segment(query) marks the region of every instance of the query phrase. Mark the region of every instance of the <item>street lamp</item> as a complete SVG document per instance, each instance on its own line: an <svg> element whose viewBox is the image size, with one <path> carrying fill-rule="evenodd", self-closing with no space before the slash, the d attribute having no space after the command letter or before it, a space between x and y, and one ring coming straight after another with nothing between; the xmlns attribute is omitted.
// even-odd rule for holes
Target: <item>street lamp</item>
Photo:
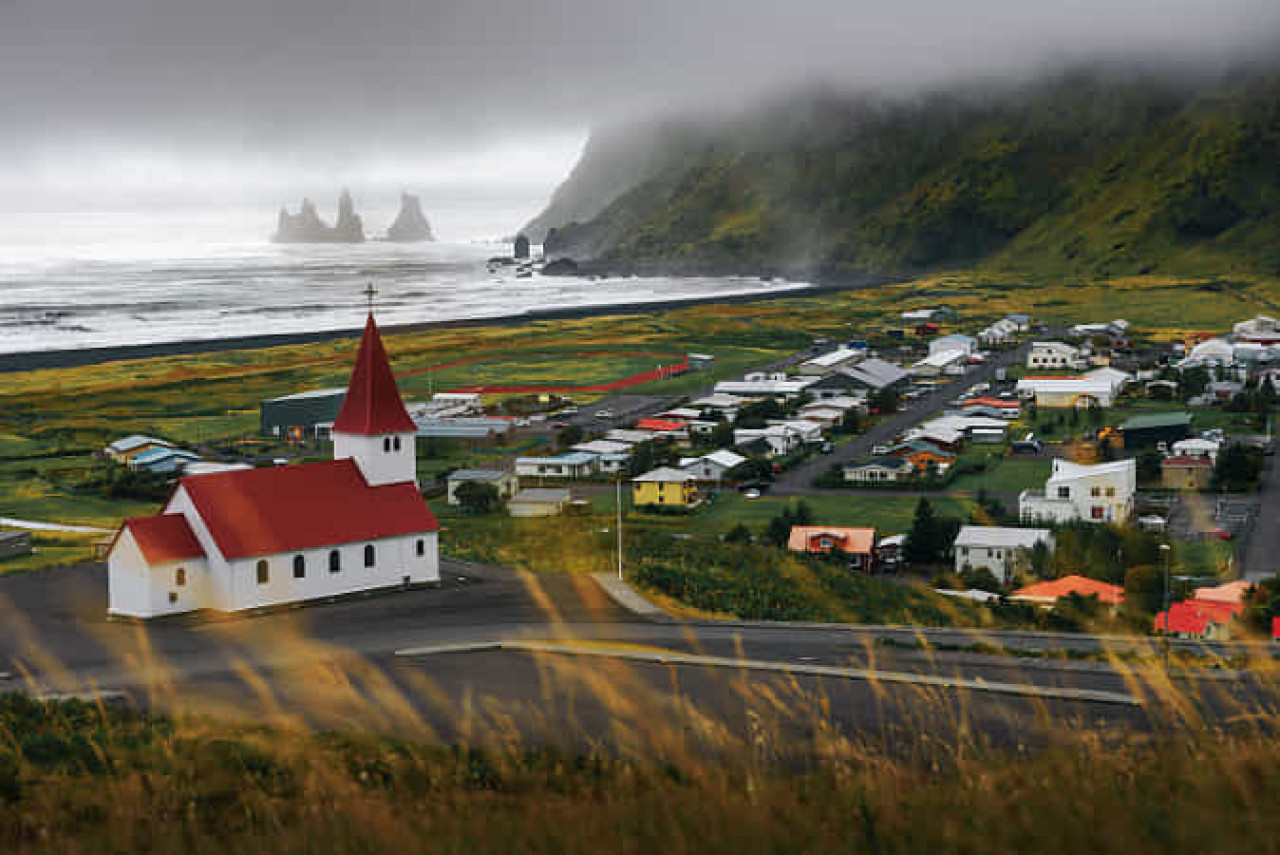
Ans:
<svg viewBox="0 0 1280 855"><path fill-rule="evenodd" d="M1171 605L1170 560L1171 547L1166 542L1158 546L1164 561L1164 592L1163 596L1164 610L1166 620L1164 632L1164 647L1163 651L1164 665L1167 674L1169 670L1170 642L1170 609Z"/></svg>
<svg viewBox="0 0 1280 855"><path fill-rule="evenodd" d="M622 470L619 470L618 476L616 480L616 521L617 543L617 568L618 578L620 582L624 580L623 571L623 543L622 520Z"/></svg>

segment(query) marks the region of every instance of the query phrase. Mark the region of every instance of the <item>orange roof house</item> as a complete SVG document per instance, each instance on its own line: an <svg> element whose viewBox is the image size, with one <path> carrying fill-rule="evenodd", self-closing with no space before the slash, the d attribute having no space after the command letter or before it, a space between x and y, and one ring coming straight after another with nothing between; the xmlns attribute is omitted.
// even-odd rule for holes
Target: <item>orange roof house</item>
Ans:
<svg viewBox="0 0 1280 855"><path fill-rule="evenodd" d="M1197 601L1209 601L1227 603L1242 604L1245 595L1249 589L1253 587L1252 583L1242 580L1238 580L1211 587L1200 587L1195 589L1193 599Z"/></svg>
<svg viewBox="0 0 1280 855"><path fill-rule="evenodd" d="M1156 631L1184 637L1211 638L1229 638L1231 620L1243 612L1243 605L1207 600L1188 600L1172 604L1169 610L1160 612L1155 618L1154 627Z"/></svg>
<svg viewBox="0 0 1280 855"><path fill-rule="evenodd" d="M809 554L830 554L838 552L850 556L853 564L869 570L873 556L875 541L875 529L863 527L805 526L793 526L789 535L788 550Z"/></svg>
<svg viewBox="0 0 1280 855"><path fill-rule="evenodd" d="M1056 580L1038 583L1020 589L1012 594L1012 599L1036 604L1051 605L1061 598L1073 594L1084 596L1097 596L1100 602L1112 605L1118 605L1124 601L1124 591L1122 587L1077 575L1069 575Z"/></svg>

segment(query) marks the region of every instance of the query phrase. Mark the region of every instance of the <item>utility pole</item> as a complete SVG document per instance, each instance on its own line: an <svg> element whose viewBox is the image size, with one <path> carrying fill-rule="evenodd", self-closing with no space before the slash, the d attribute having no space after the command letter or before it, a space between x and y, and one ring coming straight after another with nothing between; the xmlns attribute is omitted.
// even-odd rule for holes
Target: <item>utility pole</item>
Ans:
<svg viewBox="0 0 1280 855"><path fill-rule="evenodd" d="M619 582L624 580L623 569L623 542L622 519L622 471L620 468L616 483L616 521L617 543L617 570Z"/></svg>
<svg viewBox="0 0 1280 855"><path fill-rule="evenodd" d="M1165 619L1163 652L1164 668L1168 676L1170 665L1170 609L1171 605L1170 556L1171 548L1169 544L1161 544L1159 548L1163 555L1165 568L1164 579L1164 594L1163 598Z"/></svg>

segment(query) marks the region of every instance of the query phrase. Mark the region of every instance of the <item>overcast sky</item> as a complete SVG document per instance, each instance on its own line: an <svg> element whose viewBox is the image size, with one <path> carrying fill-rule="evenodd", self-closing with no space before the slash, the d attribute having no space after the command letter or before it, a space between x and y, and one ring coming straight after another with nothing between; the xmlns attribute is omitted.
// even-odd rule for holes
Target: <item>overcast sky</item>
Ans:
<svg viewBox="0 0 1280 855"><path fill-rule="evenodd" d="M1217 62L1259 50L1280 31L1280 4L1273 0L771 0L177 0L0 0L0 190L34 199L72 186L87 191L158 186L215 194L233 187L280 193L344 182L368 186L449 184L542 193L567 172L592 124L690 103L734 103L814 77L863 89L910 86L988 75L1023 75L1036 68L1096 57Z"/></svg>

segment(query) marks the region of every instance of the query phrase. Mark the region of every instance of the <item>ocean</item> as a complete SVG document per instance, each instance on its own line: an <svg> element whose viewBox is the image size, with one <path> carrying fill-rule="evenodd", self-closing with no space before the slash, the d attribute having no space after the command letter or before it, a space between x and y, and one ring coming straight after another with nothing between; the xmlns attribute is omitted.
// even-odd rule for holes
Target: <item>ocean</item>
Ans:
<svg viewBox="0 0 1280 855"><path fill-rule="evenodd" d="M275 210L38 212L0 214L0 354L358 328L366 310L365 288L371 282L377 287L377 318L385 325L517 315L531 311L771 292L800 286L795 283L744 278L517 278L513 269L490 274L485 260L512 252L504 239L537 209L526 200L455 203L442 209L423 202L439 241L419 244L273 245L267 240L275 224ZM380 235L395 216L395 210L361 210L367 235ZM332 202L320 201L321 215L332 219Z"/></svg>

